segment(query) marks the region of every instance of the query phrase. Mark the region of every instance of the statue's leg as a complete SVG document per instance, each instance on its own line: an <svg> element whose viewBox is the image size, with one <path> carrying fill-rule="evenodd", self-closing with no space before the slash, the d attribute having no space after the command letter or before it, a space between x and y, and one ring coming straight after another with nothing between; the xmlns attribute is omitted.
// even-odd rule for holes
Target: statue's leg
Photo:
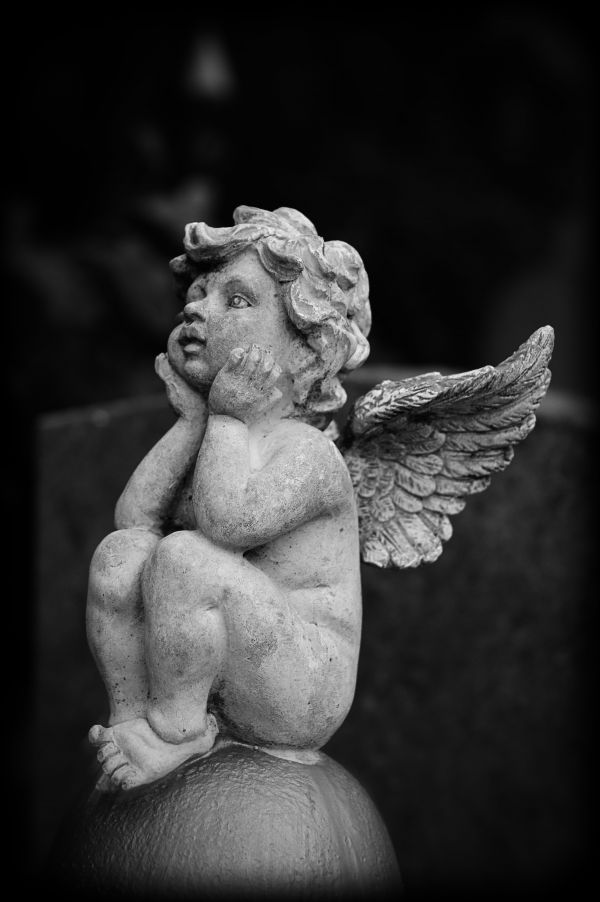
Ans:
<svg viewBox="0 0 600 902"><path fill-rule="evenodd" d="M146 644L150 689L147 717L152 728L168 742L182 743L206 730L207 704L212 689L216 713L236 737L248 741L292 746L317 747L324 743L345 716L353 695L359 636L343 637L318 621L318 597L309 605L303 592L303 605L312 614L302 618L289 593L237 553L217 547L199 533L186 531L171 534L157 545L144 572L143 589L146 614Z"/></svg>
<svg viewBox="0 0 600 902"><path fill-rule="evenodd" d="M149 682L149 698L146 716L151 726L162 739L172 743L183 743L203 734L207 728L207 699L212 685L223 664L227 640L226 629L219 603L235 556L214 546L195 532L182 531L173 533L159 542L150 558L143 577L146 637L146 658Z"/></svg>
<svg viewBox="0 0 600 902"><path fill-rule="evenodd" d="M322 586L291 592L284 591L250 563L243 561L243 583L224 597L223 606L228 635L228 653L222 679L216 686L214 705L232 726L237 737L251 744L297 748L321 748L342 723L351 705L354 694L360 637L360 609L347 620L328 617L327 612L333 593L331 587Z"/></svg>
<svg viewBox="0 0 600 902"><path fill-rule="evenodd" d="M144 632L141 587L141 574L149 556L159 541L159 537L144 529L132 528L112 532L99 545L92 559L90 568L87 605L87 628L89 643L107 690L110 706L110 723L115 724L144 715L147 705L148 685L144 651Z"/></svg>

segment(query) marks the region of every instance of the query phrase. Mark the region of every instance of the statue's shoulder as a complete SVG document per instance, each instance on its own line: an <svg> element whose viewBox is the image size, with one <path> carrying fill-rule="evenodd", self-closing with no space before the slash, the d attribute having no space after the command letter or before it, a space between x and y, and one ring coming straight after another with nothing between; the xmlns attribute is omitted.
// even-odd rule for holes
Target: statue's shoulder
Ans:
<svg viewBox="0 0 600 902"><path fill-rule="evenodd" d="M288 444L299 454L305 453L318 455L319 458L328 457L337 462L343 460L330 434L317 428L302 420L289 418L281 421L274 432L274 436L283 444Z"/></svg>
<svg viewBox="0 0 600 902"><path fill-rule="evenodd" d="M331 435L301 420L291 419L280 423L273 436L275 452L282 458L289 453L289 462L293 467L295 481L302 491L309 491L325 498L328 504L338 508L341 504L344 508L348 502L353 504L354 490L346 463Z"/></svg>

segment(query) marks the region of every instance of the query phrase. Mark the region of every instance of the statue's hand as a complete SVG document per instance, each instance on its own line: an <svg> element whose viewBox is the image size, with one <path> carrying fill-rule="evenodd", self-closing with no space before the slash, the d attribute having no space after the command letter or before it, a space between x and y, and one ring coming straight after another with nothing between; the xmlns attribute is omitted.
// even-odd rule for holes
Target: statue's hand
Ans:
<svg viewBox="0 0 600 902"><path fill-rule="evenodd" d="M161 353L155 359L155 371L165 384L168 400L175 413L183 419L191 422L203 419L206 409L205 399L188 384L174 369L169 361L166 353Z"/></svg>
<svg viewBox="0 0 600 902"><path fill-rule="evenodd" d="M282 397L282 393L275 385L281 374L281 369L275 362L271 352L252 344L248 349L235 348L231 351L228 361L217 374L209 393L209 406L211 413L232 416L248 424L257 420L275 406Z"/></svg>

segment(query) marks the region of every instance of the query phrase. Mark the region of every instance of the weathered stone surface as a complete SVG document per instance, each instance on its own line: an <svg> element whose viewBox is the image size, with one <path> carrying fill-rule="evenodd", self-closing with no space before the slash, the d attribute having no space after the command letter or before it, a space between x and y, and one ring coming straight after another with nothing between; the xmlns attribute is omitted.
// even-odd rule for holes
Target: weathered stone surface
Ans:
<svg viewBox="0 0 600 902"><path fill-rule="evenodd" d="M87 601L87 637L109 697L109 721L90 728L89 736L103 768L103 789L130 788L160 778L192 755L210 753L217 735L269 748L318 750L335 733L352 705L362 624L356 495L342 453L322 430L345 399L340 377L361 364L367 356L370 319L367 276L358 253L341 241L324 242L308 219L296 210L282 207L273 212L242 206L235 209L233 227L214 229L201 222L185 226L184 255L172 261L184 306L180 317L155 365L177 420L137 466L115 504L115 528L96 548L90 566Z"/></svg>
<svg viewBox="0 0 600 902"><path fill-rule="evenodd" d="M211 898L225 896L229 898L371 898L394 893L401 887L394 851L382 821L364 789L346 770L322 753L316 763L306 764L280 759L246 746L232 745L219 748L208 758L191 760L162 780L133 790L107 794L95 790L83 804L77 806L64 826L53 851L48 882L55 889L109 898Z"/></svg>

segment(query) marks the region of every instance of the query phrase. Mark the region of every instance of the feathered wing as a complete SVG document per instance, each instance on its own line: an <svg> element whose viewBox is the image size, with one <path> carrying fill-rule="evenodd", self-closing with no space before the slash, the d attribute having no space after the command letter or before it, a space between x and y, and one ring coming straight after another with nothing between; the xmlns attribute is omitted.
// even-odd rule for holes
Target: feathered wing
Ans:
<svg viewBox="0 0 600 902"><path fill-rule="evenodd" d="M535 426L535 412L550 383L549 363L553 347L553 330L548 325L536 331L513 355L496 367L489 366L456 375L427 374L397 382L384 381L357 401L346 426L342 449L355 488L358 505L362 561L381 567L412 567L437 559L453 531L449 517L462 511L469 495L487 489L492 475L506 468L514 456L514 446L524 439Z"/></svg>

